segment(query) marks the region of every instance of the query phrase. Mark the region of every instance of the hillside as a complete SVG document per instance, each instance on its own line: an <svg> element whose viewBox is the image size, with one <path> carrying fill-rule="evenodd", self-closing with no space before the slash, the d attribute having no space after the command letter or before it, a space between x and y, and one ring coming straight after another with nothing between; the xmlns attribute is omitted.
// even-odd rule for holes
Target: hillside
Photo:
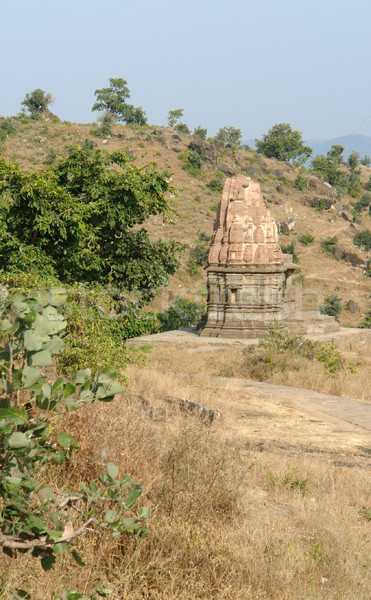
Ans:
<svg viewBox="0 0 371 600"><path fill-rule="evenodd" d="M34 121L27 117L18 120L15 132L7 136L2 145L2 156L9 161L17 161L24 170L40 169L68 153L69 148L76 146L96 147L103 151L126 150L138 166L154 162L159 170L170 170L173 185L176 191L173 198L175 212L167 223L155 217L147 222L146 227L155 238L164 237L178 240L191 249L195 247L200 232L211 235L215 213L221 194L220 188L226 177L239 172L246 173L261 184L263 195L275 219L288 225L281 230L280 243L286 247L293 243L299 258L300 271L296 277L298 295L303 297L302 304L305 309L314 309L327 297L334 293L341 297L344 305L350 300L358 302L359 311L354 313L344 309L340 315L341 325L358 326L369 307L370 295L370 279L365 275L365 267L352 265L349 260L366 264L368 254L352 242L356 232L371 228L370 213L352 214L354 200L348 196L338 199L333 189L308 173L295 183L298 177L298 170L289 164L266 158L254 152L224 146L215 140L205 142L189 135L182 135L167 128L151 126L135 127L116 125L111 136L106 138L95 136L96 124L74 124L49 117L42 121ZM205 297L206 276L200 270L191 276L187 267L189 251L183 255L182 267L172 279L168 290L157 298L153 305L156 310L164 310L171 298L178 294L194 298ZM337 258L321 249L321 240L334 236L338 238L338 256L343 256L342 250L357 257ZM367 182L371 174L371 168L361 167L361 181ZM314 241L305 246L298 240L305 234L312 234Z"/></svg>
<svg viewBox="0 0 371 600"><path fill-rule="evenodd" d="M41 486L35 491L27 482L23 504L16 503L18 491L14 463L7 458L11 471L2 470L1 489L13 493L7 539L13 534L15 508L27 524L26 539L43 535L40 552L23 552L24 537L18 539L19 553L0 552L0 597L65 600L108 598L112 600L274 600L370 598L369 524L371 516L370 497L369 330L356 331L357 339L347 330L339 353L329 340L323 342L321 353L299 354L297 344L278 349L280 342L273 333L270 347L231 345L222 349L162 346L140 349L126 342L119 328L123 321L105 318L115 312L115 305L93 288L82 296L70 285L65 349L50 368L40 366L50 384L36 382L37 404L27 424L10 410L3 410L3 452L34 461L34 450L22 428L41 436L38 448L50 448L57 460L33 468ZM308 173L251 151L227 147L215 140L203 141L165 128L116 126L112 136L105 139L93 134L97 125L62 123L51 115L48 120L35 122L26 117L16 120L15 130L2 141L1 156L28 171L44 168L76 147L98 148L105 152L124 149L140 167L154 161L159 169L171 172L173 212L167 221L154 216L145 223L152 236L178 240L186 246L180 269L149 307L163 311L176 295L205 300L206 277L201 268L189 270L190 251L196 247L200 233L210 236L224 178L239 171L260 182L265 200L281 228L281 245L294 247L300 265L296 277L297 308L314 309L332 294L359 303L358 312L343 309L339 317L342 325L359 325L370 308L370 278L366 272L367 253L352 243L355 232L371 228L369 213L354 214L351 197L337 199L332 188ZM101 394L103 401L90 405L89 395L75 404L80 392L71 391L71 379L89 388L87 366L99 381L104 368L117 371L123 388L109 388L116 398ZM28 390L32 385L8 362L12 378L3 377L3 394L22 403L19 413L33 409ZM35 357L34 348L50 342L49 335L37 340L36 323L25 311L21 362ZM52 306L39 305L41 313L54 314L64 292L59 286L51 295ZM322 240L336 236L338 257L320 247ZM137 511L147 526L142 537L135 535L135 520L129 517ZM60 393L61 411L53 412L47 394ZM36 419L43 410L48 420L40 435ZM368 182L371 170L362 166L362 182ZM106 370L102 382L109 387L112 381ZM122 483L125 498L115 502ZM13 381L25 385L14 394ZM13 286L29 287L16 277ZM9 495L2 495L2 515ZM45 550L46 535L54 537ZM6 422L12 418L17 430Z"/></svg>

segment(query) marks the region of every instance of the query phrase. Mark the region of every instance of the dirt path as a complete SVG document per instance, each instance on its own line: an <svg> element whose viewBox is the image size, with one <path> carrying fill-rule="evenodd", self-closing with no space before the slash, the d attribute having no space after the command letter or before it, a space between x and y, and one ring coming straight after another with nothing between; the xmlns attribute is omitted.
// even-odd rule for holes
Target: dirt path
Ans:
<svg viewBox="0 0 371 600"><path fill-rule="evenodd" d="M220 411L222 417L213 425L232 441L238 439L250 444L278 445L278 447L294 447L298 450L333 453L345 453L352 456L360 450L364 457L371 453L371 406L357 401L310 391L305 389L259 382L237 378L211 376L204 373L193 374L165 372L149 367L140 367L133 365L127 368L131 392L142 395L152 406L159 408L167 414L169 406L164 399L169 396L202 403L212 409Z"/></svg>
<svg viewBox="0 0 371 600"><path fill-rule="evenodd" d="M333 417L343 420L358 426L371 432L371 406L354 400L320 393L305 389L249 380L233 378L233 387L257 392L260 396L264 396L276 399L280 404L318 417L319 415ZM216 382L223 387L231 384L230 378L221 378L214 378Z"/></svg>

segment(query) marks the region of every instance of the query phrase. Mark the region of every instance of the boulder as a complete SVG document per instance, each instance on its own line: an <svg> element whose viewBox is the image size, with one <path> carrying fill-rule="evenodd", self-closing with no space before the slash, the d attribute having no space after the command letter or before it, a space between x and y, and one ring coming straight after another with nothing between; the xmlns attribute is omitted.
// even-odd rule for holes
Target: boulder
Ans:
<svg viewBox="0 0 371 600"><path fill-rule="evenodd" d="M357 302L353 300L349 300L346 304L346 308L351 312L354 313L358 313L359 311L359 307Z"/></svg>
<svg viewBox="0 0 371 600"><path fill-rule="evenodd" d="M366 264L364 260L356 254L348 252L343 248L335 244L332 248L332 254L339 260L343 260L349 263L353 266L359 267L366 268Z"/></svg>
<svg viewBox="0 0 371 600"><path fill-rule="evenodd" d="M228 177L232 177L237 174L237 173L236 169L228 165L224 164L218 164L218 169L222 172Z"/></svg>
<svg viewBox="0 0 371 600"><path fill-rule="evenodd" d="M349 209L348 208L343 206L340 210L339 212L339 216L340 216L345 220L351 222L353 222L353 216Z"/></svg>

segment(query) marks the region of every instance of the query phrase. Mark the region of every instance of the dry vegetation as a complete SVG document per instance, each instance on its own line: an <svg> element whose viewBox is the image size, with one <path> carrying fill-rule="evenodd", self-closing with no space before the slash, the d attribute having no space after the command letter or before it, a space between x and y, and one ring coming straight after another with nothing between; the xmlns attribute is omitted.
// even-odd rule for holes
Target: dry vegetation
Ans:
<svg viewBox="0 0 371 600"><path fill-rule="evenodd" d="M87 566L78 568L68 557L60 558L54 572L44 574L32 556L22 555L14 562L3 556L0 570L6 574L8 586L27 588L33 600L43 600L66 589L79 589L87 594L95 590L112 589L111 599L211 599L250 600L346 599L368 600L371 592L370 579L371 560L369 530L370 489L369 458L363 449L342 446L340 435L333 446L324 435L322 447L296 440L288 431L284 441L275 439L271 430L264 435L254 434L254 419L250 419L251 436L245 428L233 430L228 405L235 402L233 390L220 395L214 406L225 410L225 416L211 428L198 423L161 399L161 392L188 394L187 386L173 378L156 376L148 370L131 366L131 392L109 405L89 407L70 417L65 425L81 443L80 451L58 475L55 483L71 487L81 480L88 482L101 471L106 461L111 459L124 472L147 484L143 504L152 508L148 539L136 541L124 536L118 540L106 537L80 539L76 544ZM140 393L166 411L166 421L152 421L138 398Z"/></svg>
<svg viewBox="0 0 371 600"><path fill-rule="evenodd" d="M361 428L319 415L315 417L280 405L274 395L257 394L254 390L243 391L231 382L223 389L214 377L255 377L274 382L370 401L367 378L370 363L368 354L346 354L346 364L361 362L356 373L346 370L331 377L320 364L297 359L270 372L253 372L252 351L202 352L157 348L146 367L128 366L129 390L111 404L87 407L64 420L63 426L81 445L67 467L60 467L53 483L73 489L81 481L89 482L112 460L124 472L146 485L142 505L151 507L148 539L136 541L129 537L87 536L75 542L86 564L79 568L68 555L59 556L55 570L44 574L37 560L25 553L14 561L2 554L0 561L2 598L11 598L10 588L25 588L35 600L61 595L65 589L77 589L88 595L95 591L111 590L110 599L158 600L368 600L371 596L370 519L371 515L369 439ZM42 167L50 149L55 148L58 155L66 154L68 144L82 143L87 138L110 151L126 147L139 165L155 160L159 169L171 169L177 190L177 212L167 224L153 219L147 224L153 235L175 238L192 247L200 230L210 234L219 194L205 188L217 166L210 167L197 179L182 169L178 149L185 151L187 135L175 142L170 131L163 128L139 130L117 125L114 136L105 142L88 134L91 126L53 123L36 123L6 141L2 155L29 169ZM309 309L311 289L325 296L335 292L345 300L358 300L361 313L342 312L341 324L358 325L369 306L369 281L360 270L324 254L320 248L321 237L337 235L345 249L366 256L352 245L353 230L348 222L329 211L316 211L300 203L307 192L298 192L292 185L297 173L289 166L242 151L226 152L223 161L239 169L254 165L265 196L281 197L283 204L269 203L274 217L280 221L292 215L297 223L294 232L280 240L286 244L296 239L296 234L313 233L315 242L304 248L297 242ZM222 412L222 418L208 428L163 399L168 395L199 401ZM182 270L171 280L170 295L186 291L191 298L203 294L204 279L191 278L186 270L186 255ZM141 397L165 415L165 420L152 420ZM284 180L273 172L282 168ZM364 216L364 227L369 227L369 216ZM313 193L326 194L322 187ZM284 192L275 191L279 183ZM366 181L370 170L364 168Z"/></svg>

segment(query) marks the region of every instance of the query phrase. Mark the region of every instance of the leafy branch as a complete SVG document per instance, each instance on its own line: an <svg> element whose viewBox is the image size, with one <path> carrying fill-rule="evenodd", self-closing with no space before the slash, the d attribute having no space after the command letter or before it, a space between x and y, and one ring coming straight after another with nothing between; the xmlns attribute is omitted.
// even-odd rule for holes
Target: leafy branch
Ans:
<svg viewBox="0 0 371 600"><path fill-rule="evenodd" d="M98 477L98 481L80 482L78 491L59 490L47 482L47 473L69 459L78 446L68 433L53 431L54 418L97 400L109 403L122 388L115 380L116 374L107 370L92 377L90 369L80 369L72 382L60 377L52 378L53 357L64 349L63 336L67 323L61 311L67 297L63 288L56 287L29 295L19 294L7 298L5 293L0 309L0 317L3 345L0 360L0 545L5 553L13 557L17 551L32 551L33 555L39 557L45 571L52 568L58 554L66 551L70 554L73 541L91 531L110 530L115 537L128 533L141 537L146 536L145 520L150 512L144 507L134 516L132 507L142 494L143 486L126 475L119 477L119 468L112 463L107 463L105 472ZM74 548L71 554L80 565L84 563Z"/></svg>

